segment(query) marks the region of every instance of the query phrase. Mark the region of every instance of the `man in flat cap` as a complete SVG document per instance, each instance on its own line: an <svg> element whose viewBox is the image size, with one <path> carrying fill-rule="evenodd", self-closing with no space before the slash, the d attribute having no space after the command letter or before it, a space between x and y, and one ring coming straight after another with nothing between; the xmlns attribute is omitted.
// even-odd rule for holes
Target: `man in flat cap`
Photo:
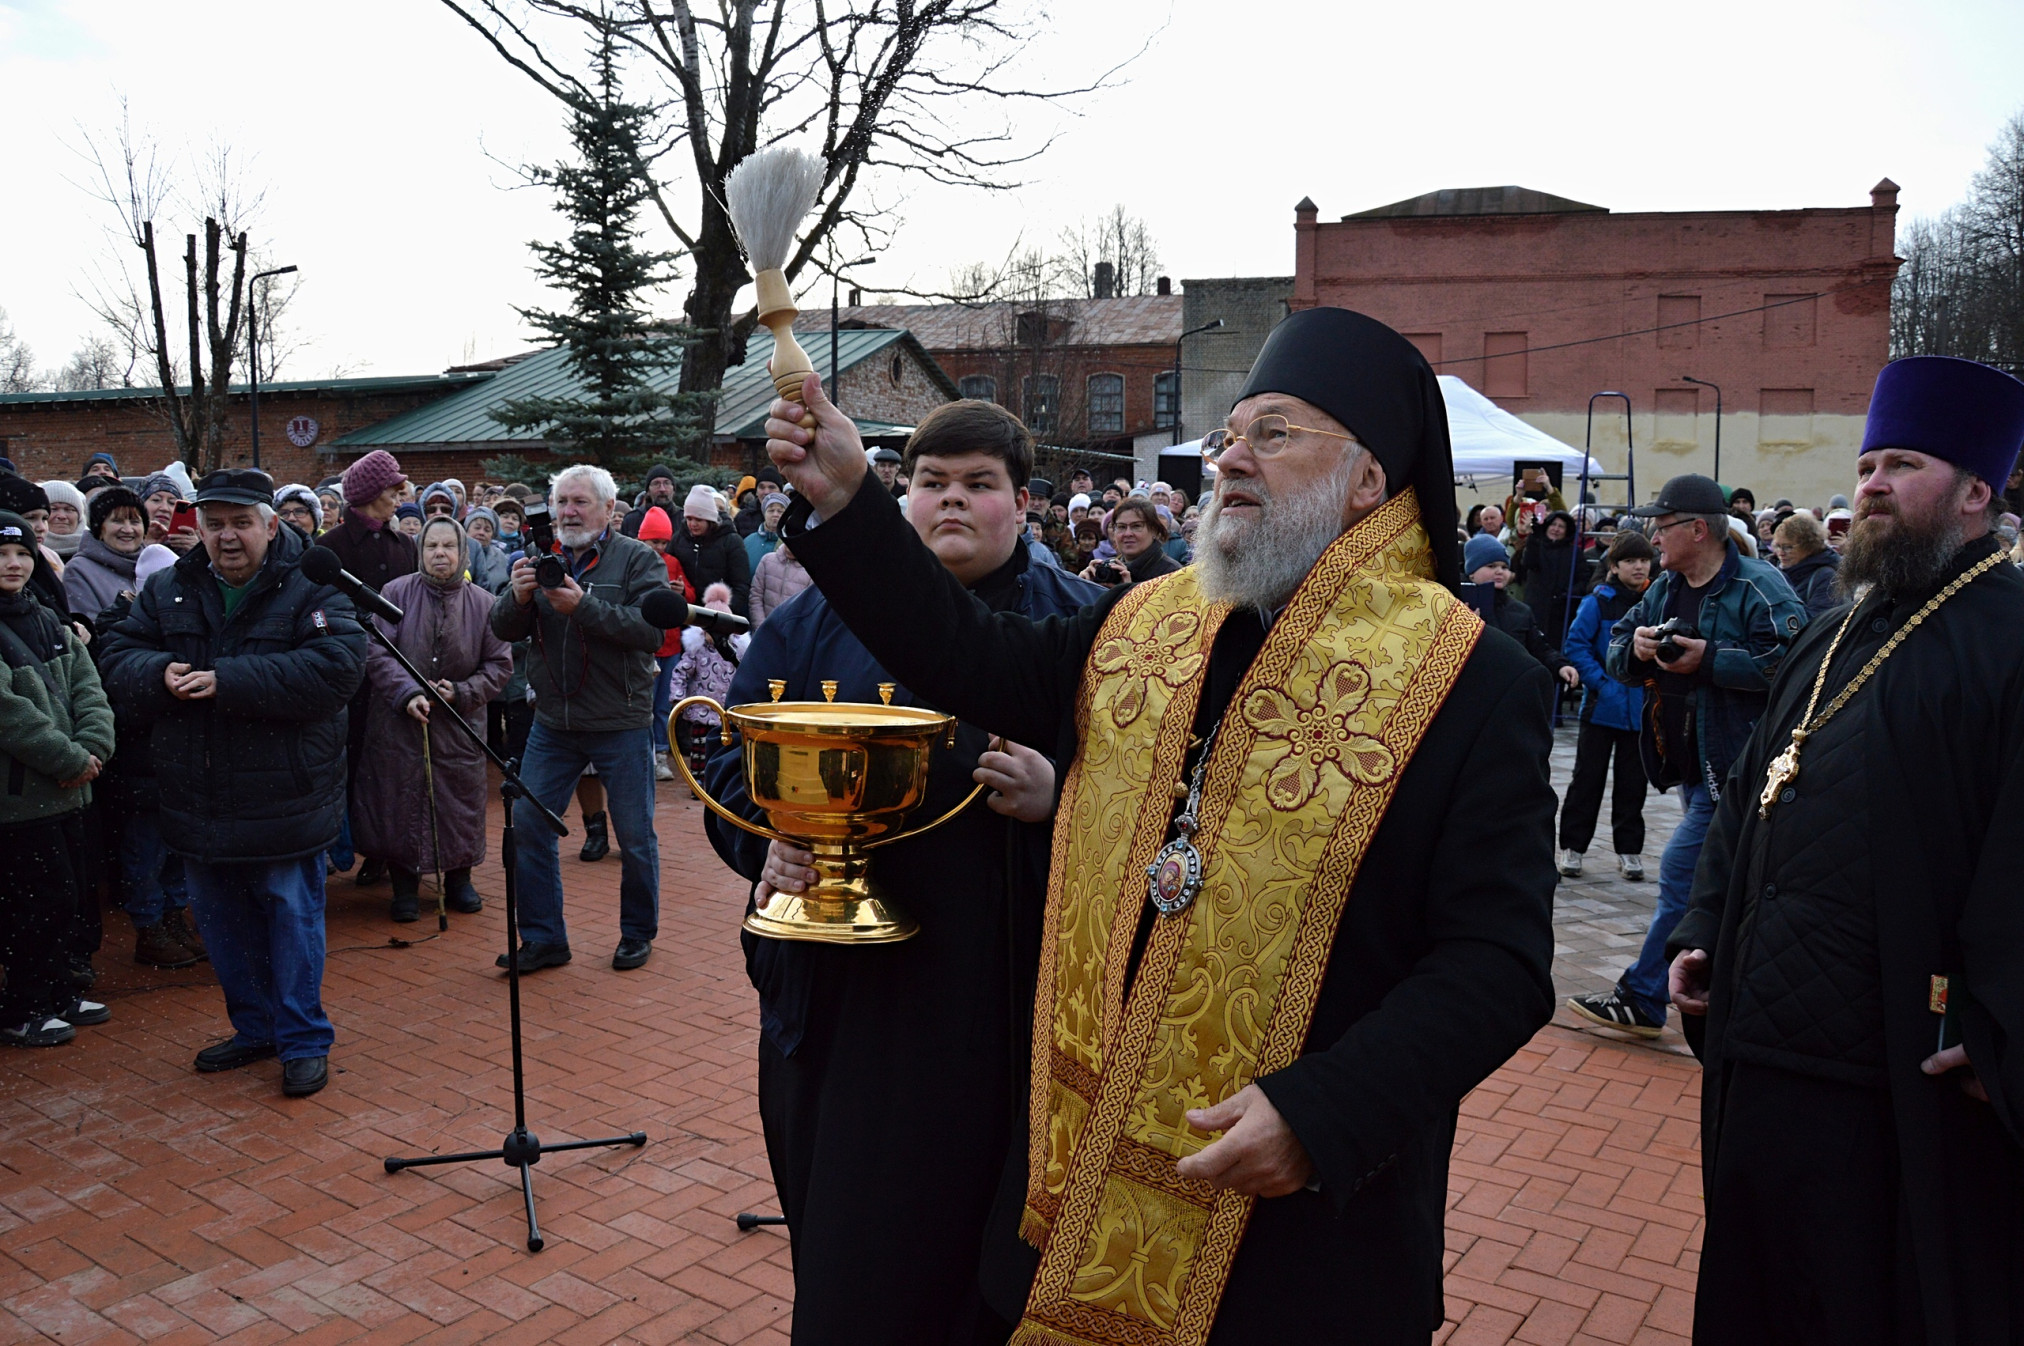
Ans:
<svg viewBox="0 0 2024 1346"><path fill-rule="evenodd" d="M1445 1180L1459 1101L1550 1017L1553 796L1547 782L1549 674L1455 597L1459 556L1446 415L1433 371L1405 338L1364 315L1325 307L1294 314L1271 333L1228 419L1204 444L1221 469L1189 569L1111 592L1078 614L1039 621L987 609L936 564L867 467L853 426L807 378L800 402L775 403L768 450L798 491L782 535L855 635L913 693L986 730L1041 747L1065 768L1037 968L1014 969L1033 993L1031 1073L982 1261L977 1339L1031 1343L1251 1343L1335 1340L1423 1344L1440 1323Z"/></svg>
<svg viewBox="0 0 2024 1346"><path fill-rule="evenodd" d="M1874 390L1857 471L1855 515L1838 578L1850 602L1813 620L1784 662L1753 740L1729 777L1705 844L1689 907L1670 937L1672 996L1703 1059L1703 1181L1708 1211L1694 1337L1706 1346L1898 1343L1946 1346L2024 1342L2024 905L2017 894L2016 841L2024 811L2024 580L1991 535L1992 506L2024 443L2024 382L1972 361L1918 356L1885 366Z"/></svg>

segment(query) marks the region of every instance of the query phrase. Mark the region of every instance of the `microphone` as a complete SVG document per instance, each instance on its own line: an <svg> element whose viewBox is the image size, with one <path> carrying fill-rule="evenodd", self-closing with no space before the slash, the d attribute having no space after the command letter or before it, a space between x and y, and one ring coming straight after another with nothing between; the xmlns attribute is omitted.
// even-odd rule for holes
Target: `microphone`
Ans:
<svg viewBox="0 0 2024 1346"><path fill-rule="evenodd" d="M338 555L327 547L314 544L305 551L299 564L303 574L317 584L334 587L347 595L361 608L395 624L404 619L404 611L384 597L377 589L345 570Z"/></svg>
<svg viewBox="0 0 2024 1346"><path fill-rule="evenodd" d="M687 603L680 592L670 588L649 593L641 602L639 610L643 618L652 625L665 630L694 626L714 634L731 635L750 631L749 620L730 613Z"/></svg>

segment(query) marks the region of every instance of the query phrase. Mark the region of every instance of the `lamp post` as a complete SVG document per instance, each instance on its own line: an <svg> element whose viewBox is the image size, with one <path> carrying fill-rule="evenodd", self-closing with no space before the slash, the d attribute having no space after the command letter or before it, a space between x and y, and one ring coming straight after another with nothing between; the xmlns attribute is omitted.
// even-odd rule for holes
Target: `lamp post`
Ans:
<svg viewBox="0 0 2024 1346"><path fill-rule="evenodd" d="M832 279L832 296L830 332L830 367L826 390L833 404L840 406L837 384L839 355L839 308L838 297L841 271L869 264L876 260L873 255L840 265L834 264L833 255L830 268Z"/></svg>
<svg viewBox="0 0 2024 1346"><path fill-rule="evenodd" d="M257 285L262 279L298 271L294 264L261 272L254 275L248 285L248 312L251 449L251 464L257 470L260 466L258 333L257 324Z"/></svg>
<svg viewBox="0 0 2024 1346"><path fill-rule="evenodd" d="M1224 320L1219 317L1205 324L1183 331L1176 340L1176 357L1173 387L1173 429L1171 445L1179 445L1182 441L1182 415L1181 386L1182 344L1189 336L1225 327Z"/></svg>
<svg viewBox="0 0 2024 1346"><path fill-rule="evenodd" d="M1717 400L1714 448L1714 464L1713 477L1719 484L1720 474L1720 450L1722 407L1722 391L1716 383L1684 375L1680 375L1681 381L1714 389Z"/></svg>

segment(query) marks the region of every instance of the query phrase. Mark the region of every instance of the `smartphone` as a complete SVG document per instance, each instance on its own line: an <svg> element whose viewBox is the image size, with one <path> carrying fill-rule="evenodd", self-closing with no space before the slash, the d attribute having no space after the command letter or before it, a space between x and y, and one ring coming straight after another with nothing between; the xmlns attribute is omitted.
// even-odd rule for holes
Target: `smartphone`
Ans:
<svg viewBox="0 0 2024 1346"><path fill-rule="evenodd" d="M185 529L195 532L197 528L197 511L195 505L187 502L177 503L168 528L171 533Z"/></svg>
<svg viewBox="0 0 2024 1346"><path fill-rule="evenodd" d="M1829 538L1841 537L1847 534L1852 520L1848 518L1831 518L1826 521L1826 531Z"/></svg>

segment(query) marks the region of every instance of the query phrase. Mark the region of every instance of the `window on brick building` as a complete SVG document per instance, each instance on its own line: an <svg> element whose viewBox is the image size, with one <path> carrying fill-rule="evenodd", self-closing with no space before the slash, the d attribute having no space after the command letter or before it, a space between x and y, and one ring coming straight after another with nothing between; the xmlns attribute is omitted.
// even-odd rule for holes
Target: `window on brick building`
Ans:
<svg viewBox="0 0 2024 1346"><path fill-rule="evenodd" d="M1431 366L1439 373L1443 355L1443 341L1442 334L1438 332L1430 333L1405 333L1406 339L1414 345Z"/></svg>
<svg viewBox="0 0 2024 1346"><path fill-rule="evenodd" d="M1698 447L1698 388L1662 388L1656 390L1654 400L1656 413L1655 422L1654 448L1661 452L1686 453Z"/></svg>
<svg viewBox="0 0 2024 1346"><path fill-rule="evenodd" d="M1178 400L1176 375L1174 371L1161 371L1154 376L1154 423L1156 428L1171 429L1178 422Z"/></svg>
<svg viewBox="0 0 2024 1346"><path fill-rule="evenodd" d="M997 401L997 380L992 376L973 375L963 377L959 383L959 394L962 398L993 402Z"/></svg>
<svg viewBox="0 0 2024 1346"><path fill-rule="evenodd" d="M1022 381L1023 419L1029 430L1037 434L1048 434L1056 431L1059 408L1059 381L1056 375L1026 376Z"/></svg>
<svg viewBox="0 0 2024 1346"><path fill-rule="evenodd" d="M1520 397L1528 395L1528 334L1524 332L1491 332L1484 336L1484 394L1493 397Z"/></svg>
<svg viewBox="0 0 2024 1346"><path fill-rule="evenodd" d="M1760 391L1759 429L1759 447L1790 451L1811 447L1813 440L1814 389L1808 388L1765 388Z"/></svg>
<svg viewBox="0 0 2024 1346"><path fill-rule="evenodd" d="M1815 343L1817 297L1810 294L1765 294L1763 316L1763 339L1766 348L1779 349L1810 347Z"/></svg>
<svg viewBox="0 0 2024 1346"><path fill-rule="evenodd" d="M1698 344L1701 298L1697 295L1662 295L1658 297L1657 322L1657 345L1662 348L1691 348Z"/></svg>
<svg viewBox="0 0 2024 1346"><path fill-rule="evenodd" d="M1086 389L1088 433L1092 435L1123 434L1125 427L1125 392L1123 376L1115 374L1098 374L1088 377Z"/></svg>

